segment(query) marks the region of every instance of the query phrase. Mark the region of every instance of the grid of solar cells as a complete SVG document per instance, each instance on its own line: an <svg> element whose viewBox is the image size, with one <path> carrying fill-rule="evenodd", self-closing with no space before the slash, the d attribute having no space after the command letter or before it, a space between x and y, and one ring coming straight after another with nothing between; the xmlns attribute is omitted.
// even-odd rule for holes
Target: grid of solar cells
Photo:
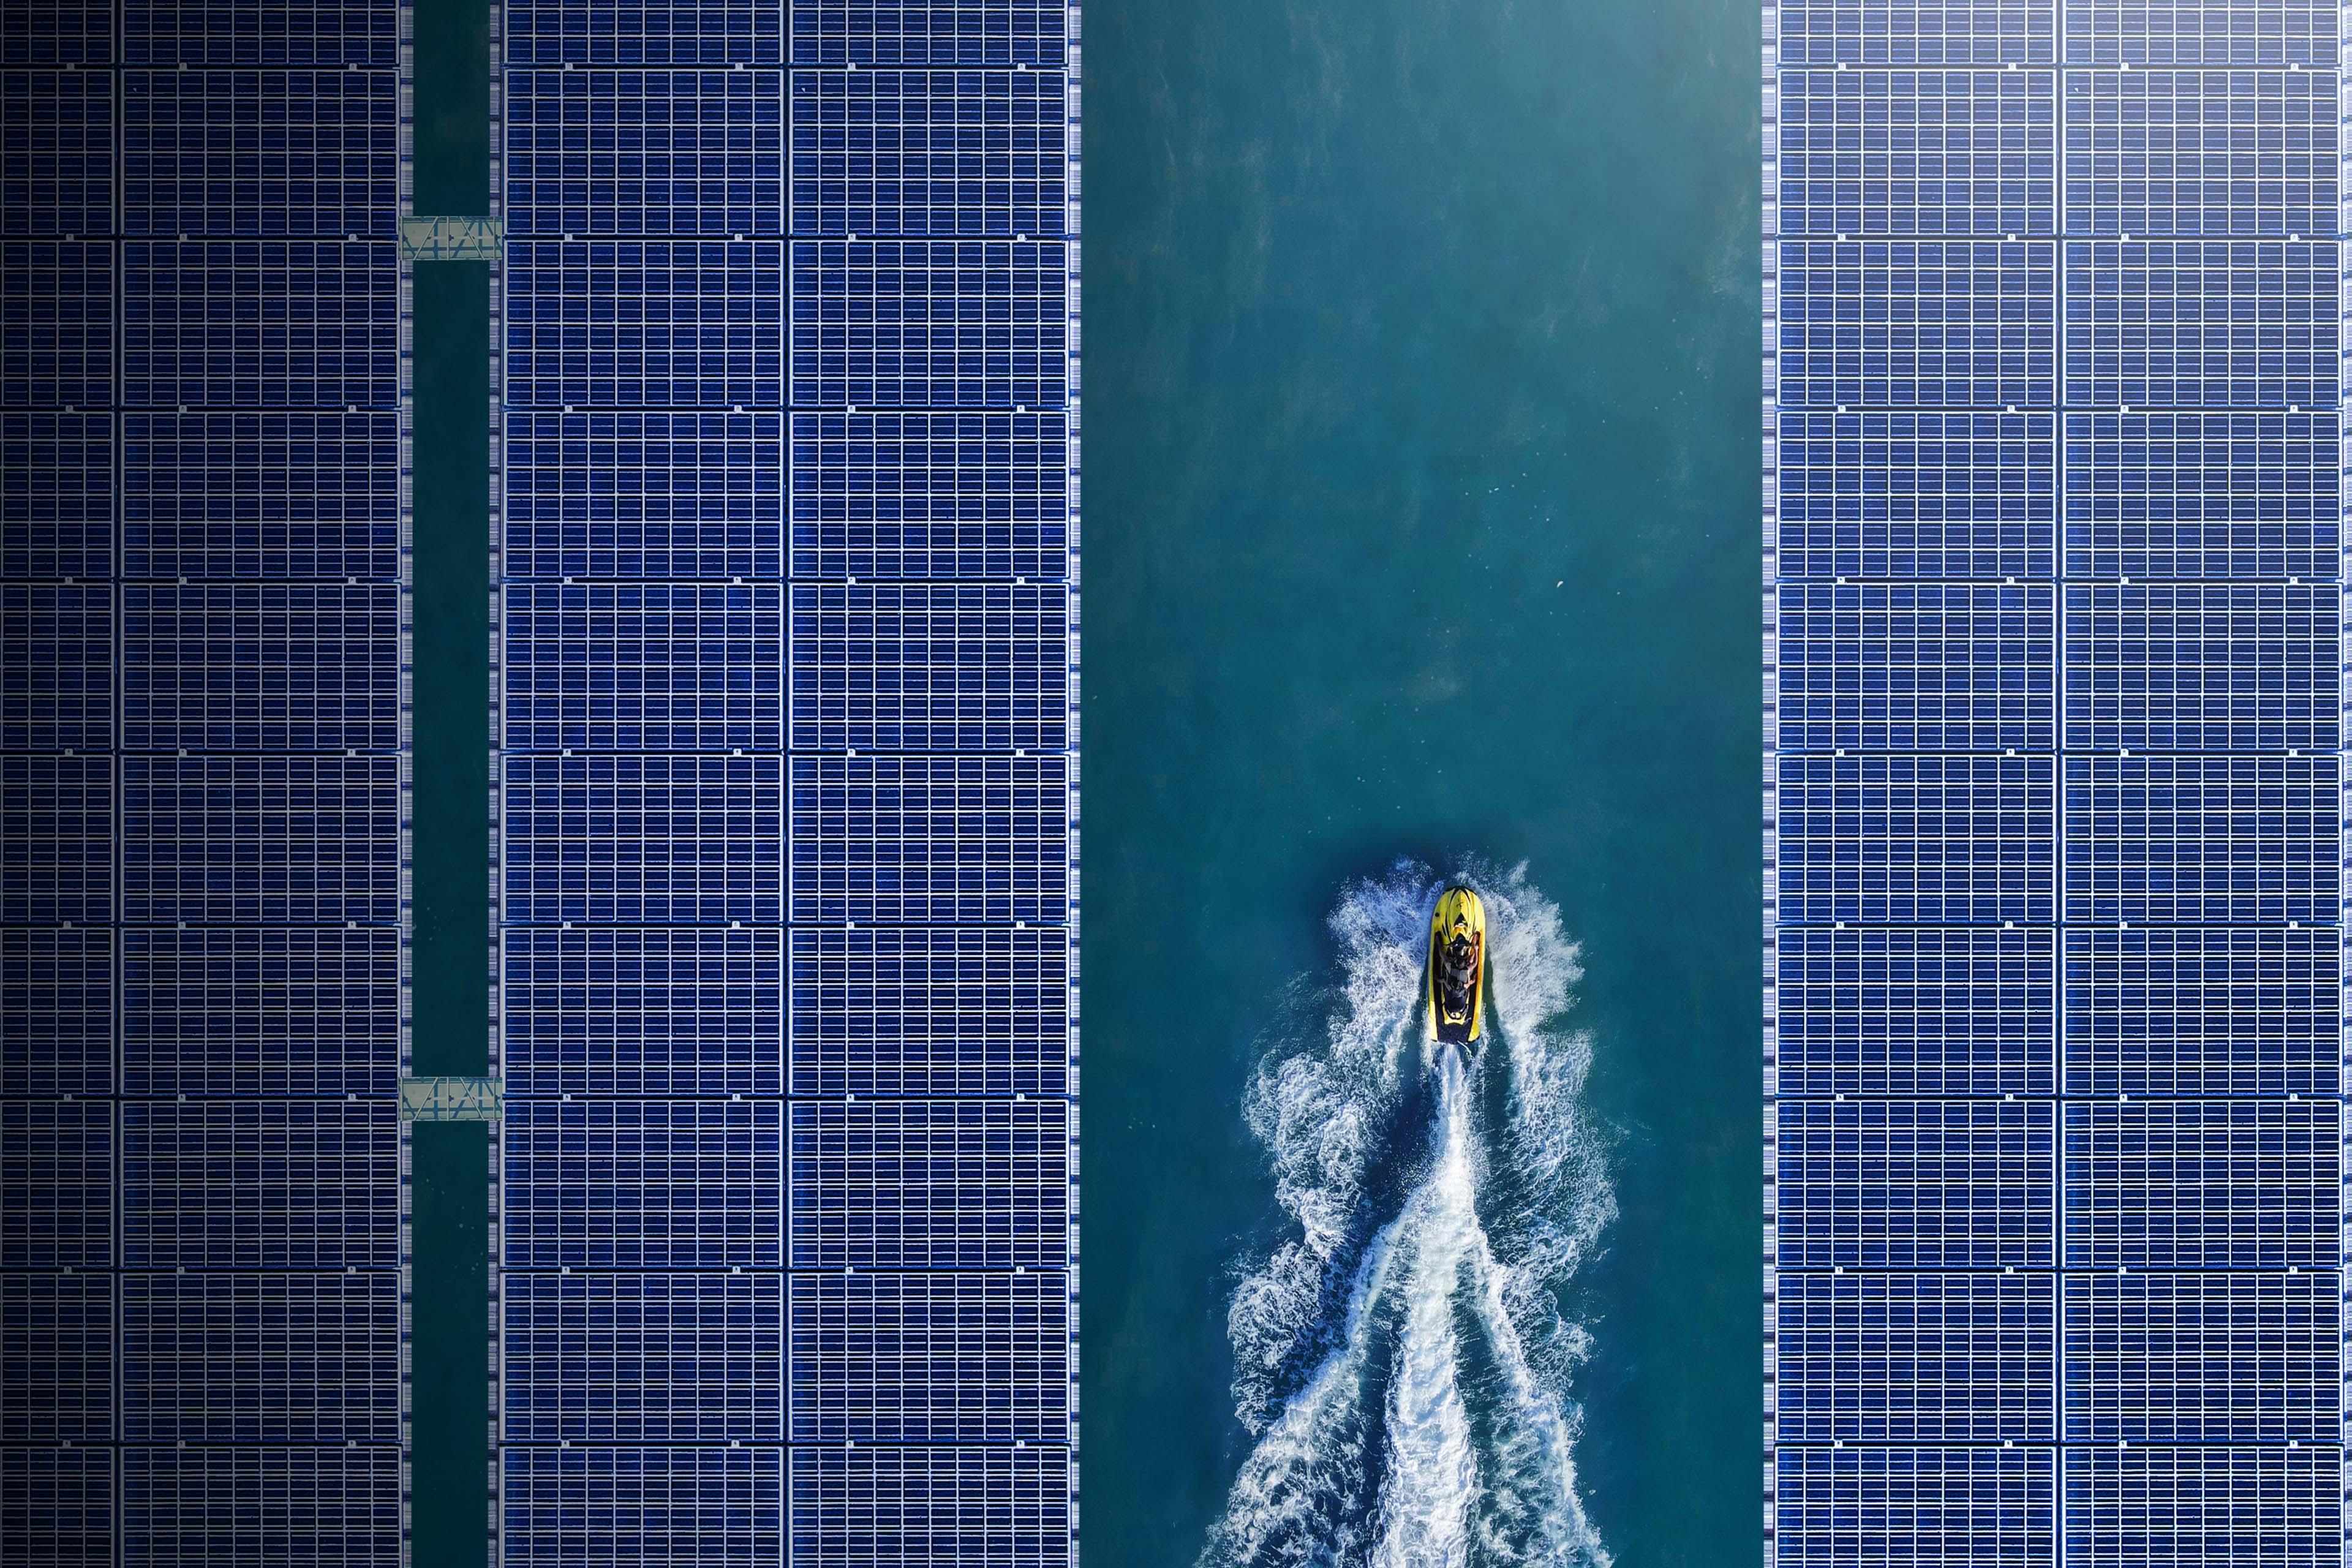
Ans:
<svg viewBox="0 0 2352 1568"><path fill-rule="evenodd" d="M114 571L114 430L112 418L105 413L0 412L0 580L23 583L81 577L110 578Z"/></svg>
<svg viewBox="0 0 2352 1568"><path fill-rule="evenodd" d="M396 242L257 239L176 242L126 239L122 244L122 401L129 405L168 408L226 403L250 408L383 408L396 405L401 384L399 272Z"/></svg>
<svg viewBox="0 0 2352 1568"><path fill-rule="evenodd" d="M2329 1561L2341 1550L2344 1511L2338 1488L2340 1460L2332 1450L2207 1447L2081 1447L2067 1451L2063 1484L2067 1537L2080 1562L2150 1568L2188 1568L2212 1561L2273 1568Z"/></svg>
<svg viewBox="0 0 2352 1568"><path fill-rule="evenodd" d="M1774 879L1768 959L1768 1555L1784 1563L2334 1563L2341 1554L2341 795L2339 10L2330 0L1797 3L1766 7L1768 853ZM1985 609L2001 595L2055 607L2051 631L2022 638ZM2020 1127L2055 1140L2053 1181L2017 1144Z"/></svg>
<svg viewBox="0 0 2352 1568"><path fill-rule="evenodd" d="M2338 747L2339 595L2333 584L2077 584L2065 589L2068 742L2078 750L2147 752L2336 751Z"/></svg>
<svg viewBox="0 0 2352 1568"><path fill-rule="evenodd" d="M1919 407L2052 406L2057 373L2056 247L2049 240L1791 239L1779 247L1779 394L1784 408L1818 408L1849 405ZM2315 306L2318 274L2312 273Z"/></svg>
<svg viewBox="0 0 2352 1568"><path fill-rule="evenodd" d="M2047 752L2056 736L2053 593L2049 584L1785 584L1779 595L1779 743L1788 751L1960 752L2021 748Z"/></svg>
<svg viewBox="0 0 2352 1568"><path fill-rule="evenodd" d="M400 1163L403 565L401 268L393 240L406 186L400 58L405 6L387 0L141 0L105 8L41 0L0 19L0 1355L11 1371L0 1467L0 1556L11 1561L398 1563L402 1552Z"/></svg>
<svg viewBox="0 0 2352 1568"><path fill-rule="evenodd" d="M1858 71L1819 69L1785 71L1780 82L1780 229L1784 235L1987 237L2053 234L2057 185L2056 104L2047 71Z"/></svg>
<svg viewBox="0 0 2352 1568"><path fill-rule="evenodd" d="M1779 414L1775 443L1778 469L1779 555L1783 580L1850 576L1914 580L2053 576L2056 558L2056 420L2049 414L1785 411Z"/></svg>
<svg viewBox="0 0 2352 1568"><path fill-rule="evenodd" d="M985 1563L993 1568L1057 1568L1069 1560L1074 1478L1067 1451L1043 1448L988 1449L921 1447L866 1448L800 1447L793 1453L791 1481L791 1562L813 1568L916 1568L943 1562Z"/></svg>
<svg viewBox="0 0 2352 1568"><path fill-rule="evenodd" d="M89 236L111 232L115 191L114 79L111 72L67 69L0 72L0 234L14 236Z"/></svg>
<svg viewBox="0 0 2352 1568"><path fill-rule="evenodd" d="M783 1538L782 1451L772 1448L508 1448L503 1452L501 1531L509 1553L525 1561L625 1563L654 1568L698 1568L700 1563L778 1561Z"/></svg>
<svg viewBox="0 0 2352 1568"><path fill-rule="evenodd" d="M2337 574L2342 444L2335 413L2079 413L2065 416L2066 548L2070 574L2076 578L2331 579Z"/></svg>
<svg viewBox="0 0 2352 1568"><path fill-rule="evenodd" d="M271 237L387 238L396 236L399 209L400 82L393 72L332 70L203 71L174 68L123 71L123 228L126 235L169 237L197 232Z"/></svg>
<svg viewBox="0 0 2352 1568"><path fill-rule="evenodd" d="M508 70L503 77L506 195L509 231L519 236L776 235L782 232L786 177L783 154L785 110L783 75L772 70Z"/></svg>
<svg viewBox="0 0 2352 1568"><path fill-rule="evenodd" d="M2051 1561L2056 1538L2057 1492L2054 1455L2048 1449L1780 1449L1774 1474L1782 1508L1777 1542L1779 1563L1806 1567L1894 1559L1921 1568L2039 1568Z"/></svg>
<svg viewBox="0 0 2352 1568"><path fill-rule="evenodd" d="M506 1562L553 1562L604 1549L583 1518L606 1521L616 1560L831 1561L810 1509L887 1508L905 1535L859 1543L863 1558L968 1542L976 1477L995 1476L988 1561L1069 1561L1070 960L1075 498L1073 20L1060 4L806 5L768 9L528 2L505 14L502 803L501 1551ZM892 1473L929 1490L879 1495L851 1476L878 1434L963 1446ZM680 1447L725 1439L730 1468L687 1502ZM794 1474L837 1479L795 1501L788 1543L775 1479L789 1440ZM714 1512L713 1485L744 1500Z"/></svg>
<svg viewBox="0 0 2352 1568"><path fill-rule="evenodd" d="M2080 930L2066 933L2068 1094L2088 1096L2339 1096L2343 1088L2336 1030L2342 974L2339 941L2333 929L2275 927Z"/></svg>
<svg viewBox="0 0 2352 1568"><path fill-rule="evenodd" d="M2336 84L2331 73L2278 69L2190 72L2119 69L2068 72L2066 178L2069 234L2299 237L2335 228L2339 156Z"/></svg>
<svg viewBox="0 0 2352 1568"><path fill-rule="evenodd" d="M793 231L797 235L1060 237L1066 226L1068 110L1060 72L998 69L982 71L802 70L793 74Z"/></svg>
<svg viewBox="0 0 2352 1568"><path fill-rule="evenodd" d="M1061 579L1070 569L1071 447L1069 416L1056 413L795 413L792 427L793 574L797 578Z"/></svg>

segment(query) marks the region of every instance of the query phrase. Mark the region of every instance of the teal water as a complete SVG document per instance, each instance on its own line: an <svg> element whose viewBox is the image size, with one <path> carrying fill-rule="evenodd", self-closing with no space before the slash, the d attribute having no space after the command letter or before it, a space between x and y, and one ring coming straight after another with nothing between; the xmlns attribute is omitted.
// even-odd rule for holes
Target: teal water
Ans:
<svg viewBox="0 0 2352 1568"><path fill-rule="evenodd" d="M1132 0L1087 9L1086 503L1083 1529L1088 1568L1192 1564L1258 1445L1238 1415L1229 1308L1295 1230L1242 1101L1259 1061L1317 1048L1316 990L1352 963L1326 921L1397 858L1524 866L1583 965L1564 1025L1591 1039L1575 1134L1601 1163L1616 1214L1554 1283L1587 1352L1564 1369L1577 1495L1598 1546L1623 1565L1750 1562L1759 1541L1757 31L1752 5L1544 0ZM1435 1089L1388 1135L1398 1180L1370 1183L1356 1225L1369 1230L1445 1170ZM1481 1214L1497 1234L1531 1215Z"/></svg>

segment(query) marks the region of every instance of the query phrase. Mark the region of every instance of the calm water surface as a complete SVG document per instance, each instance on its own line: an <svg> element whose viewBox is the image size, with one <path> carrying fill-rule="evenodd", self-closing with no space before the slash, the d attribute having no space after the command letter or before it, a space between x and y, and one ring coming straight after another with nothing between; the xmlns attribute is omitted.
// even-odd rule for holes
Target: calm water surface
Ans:
<svg viewBox="0 0 2352 1568"><path fill-rule="evenodd" d="M1583 1105L1618 1210L1564 1292L1591 1346L1570 1385L1584 1415L1574 1463L1591 1528L1621 1565L1748 1562L1759 1537L1756 9L1698 0L1128 0L1087 10L1084 1532L1090 1568L1192 1564L1254 1445L1236 1411L1227 1313L1237 1286L1288 1233L1242 1098L1258 1060L1297 1027L1295 980L1333 975L1343 959L1326 923L1349 883L1410 858L1519 863L1582 952L1571 1022L1592 1039Z"/></svg>

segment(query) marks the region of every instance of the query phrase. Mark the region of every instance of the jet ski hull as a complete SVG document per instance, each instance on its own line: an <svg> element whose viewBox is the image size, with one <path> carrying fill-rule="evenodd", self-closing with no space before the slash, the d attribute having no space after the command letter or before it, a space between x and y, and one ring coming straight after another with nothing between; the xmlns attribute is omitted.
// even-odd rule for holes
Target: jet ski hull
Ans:
<svg viewBox="0 0 2352 1568"><path fill-rule="evenodd" d="M1457 886L1444 890L1433 912L1425 966L1424 993L1427 1038L1433 1042L1475 1046L1482 1036L1487 965L1484 904L1471 889ZM1470 944L1467 963L1448 963L1448 953L1461 938Z"/></svg>

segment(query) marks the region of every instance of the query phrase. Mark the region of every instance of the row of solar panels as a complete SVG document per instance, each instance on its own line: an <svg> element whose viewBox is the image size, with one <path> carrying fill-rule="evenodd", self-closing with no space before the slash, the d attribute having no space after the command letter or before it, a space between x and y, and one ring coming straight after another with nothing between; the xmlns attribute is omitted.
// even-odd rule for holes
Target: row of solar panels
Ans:
<svg viewBox="0 0 2352 1568"><path fill-rule="evenodd" d="M793 1095L1058 1097L1067 1092L1068 939L1060 929L929 928L703 929L518 927L502 933L508 1093L517 1097L670 1098ZM0 1098L257 1098L390 1096L398 1069L398 933L385 926L110 928L0 928L0 1000L13 1029L0 1068Z"/></svg>
<svg viewBox="0 0 2352 1568"><path fill-rule="evenodd" d="M1072 1184L1070 875L1074 824L1072 520L1071 34L1061 7L1022 3L736 8L544 6L505 11L503 793L500 1548L509 1562L572 1561L587 1520L550 1513L552 1466L631 1467L639 1443L728 1442L775 1500L690 1543L698 1561L1068 1563ZM679 1321L680 1302L705 1329L641 1353L636 1324ZM869 1457L875 1444L968 1445Z"/></svg>

